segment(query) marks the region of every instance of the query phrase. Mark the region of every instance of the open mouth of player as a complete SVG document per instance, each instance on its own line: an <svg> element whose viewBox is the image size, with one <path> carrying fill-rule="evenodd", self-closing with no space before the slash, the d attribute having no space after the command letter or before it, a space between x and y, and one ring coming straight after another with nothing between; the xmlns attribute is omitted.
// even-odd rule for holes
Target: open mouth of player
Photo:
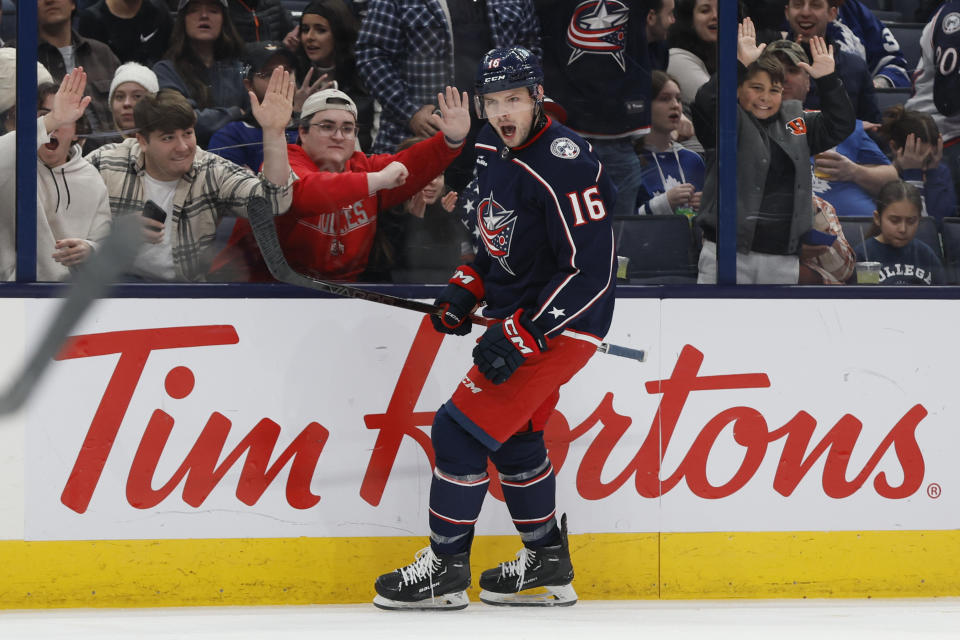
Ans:
<svg viewBox="0 0 960 640"><path fill-rule="evenodd" d="M506 139L511 139L515 136L516 132L516 126L507 124L505 125L500 125L500 131L502 136Z"/></svg>

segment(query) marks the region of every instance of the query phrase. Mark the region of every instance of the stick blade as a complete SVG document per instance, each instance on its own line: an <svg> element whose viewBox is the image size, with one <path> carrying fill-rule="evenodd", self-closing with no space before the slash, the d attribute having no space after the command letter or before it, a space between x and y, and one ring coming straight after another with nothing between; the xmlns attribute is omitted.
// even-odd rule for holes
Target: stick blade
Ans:
<svg viewBox="0 0 960 640"><path fill-rule="evenodd" d="M138 216L130 215L116 219L109 235L99 244L96 252L78 268L75 276L66 290L66 294L44 336L30 355L12 383L0 397L0 415L8 414L17 410L26 402L46 368L57 355L71 332L95 300L105 296L109 289L132 265L142 242L141 224Z"/></svg>

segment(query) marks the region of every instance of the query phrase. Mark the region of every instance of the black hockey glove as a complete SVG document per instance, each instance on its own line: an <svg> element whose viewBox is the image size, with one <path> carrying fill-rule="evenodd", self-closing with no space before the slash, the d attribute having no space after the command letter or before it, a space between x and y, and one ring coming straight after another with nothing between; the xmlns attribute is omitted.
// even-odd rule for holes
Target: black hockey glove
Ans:
<svg viewBox="0 0 960 640"><path fill-rule="evenodd" d="M484 291L483 282L479 275L469 266L465 265L458 268L450 279L447 286L436 300L434 304L442 309L441 315L431 315L430 319L435 329L439 332L452 335L468 335L472 328L472 322L469 317L470 313L479 301L483 299Z"/></svg>
<svg viewBox="0 0 960 640"><path fill-rule="evenodd" d="M492 325L486 330L473 351L473 359L479 370L488 379L495 384L500 384L506 381L526 359L547 350L546 339L542 331L520 309L500 323Z"/></svg>

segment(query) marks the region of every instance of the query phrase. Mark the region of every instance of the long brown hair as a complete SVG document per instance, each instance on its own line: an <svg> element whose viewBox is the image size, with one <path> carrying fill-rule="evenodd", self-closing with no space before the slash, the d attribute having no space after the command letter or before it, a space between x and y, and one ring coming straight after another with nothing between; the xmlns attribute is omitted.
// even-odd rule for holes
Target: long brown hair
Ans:
<svg viewBox="0 0 960 640"><path fill-rule="evenodd" d="M176 15L165 58L171 60L175 69L187 86L191 96L200 108L210 107L210 92L206 84L201 80L207 72L202 60L196 55L186 33L185 18L188 6L184 6ZM217 61L241 57L243 49L243 41L232 21L228 8L219 4L223 17L221 31L214 45L214 56Z"/></svg>

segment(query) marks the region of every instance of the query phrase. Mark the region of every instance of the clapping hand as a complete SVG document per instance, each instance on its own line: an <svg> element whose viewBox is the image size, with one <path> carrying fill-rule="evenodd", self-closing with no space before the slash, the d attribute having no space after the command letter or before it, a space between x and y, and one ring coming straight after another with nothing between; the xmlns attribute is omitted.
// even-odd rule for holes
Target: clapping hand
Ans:
<svg viewBox="0 0 960 640"><path fill-rule="evenodd" d="M455 142L459 145L468 135L471 124L468 97L466 92L461 93L454 87L447 86L444 92L437 95L440 115L433 114L432 119L433 123L444 135L450 146L457 146L450 143Z"/></svg>
<svg viewBox="0 0 960 640"><path fill-rule="evenodd" d="M453 212L458 199L458 192L454 191L450 191L442 197L441 204L444 210L449 213Z"/></svg>
<svg viewBox="0 0 960 640"><path fill-rule="evenodd" d="M293 107L293 98L296 91L296 84L289 71L284 70L282 66L276 66L272 73L262 103L257 98L253 91L249 92L251 111L263 130L283 131L289 123L292 115Z"/></svg>
<svg viewBox="0 0 960 640"><path fill-rule="evenodd" d="M814 36L809 40L811 56L813 64L811 65L801 61L797 65L815 79L820 78L834 72L835 68L835 63L832 44L828 46L823 38L819 36Z"/></svg>

